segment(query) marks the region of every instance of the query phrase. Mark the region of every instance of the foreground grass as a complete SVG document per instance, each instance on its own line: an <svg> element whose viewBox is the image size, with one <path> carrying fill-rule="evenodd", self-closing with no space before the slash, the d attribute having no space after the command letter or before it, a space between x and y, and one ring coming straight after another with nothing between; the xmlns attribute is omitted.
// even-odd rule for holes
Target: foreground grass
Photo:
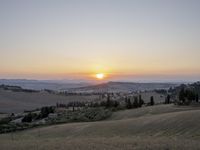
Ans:
<svg viewBox="0 0 200 150"><path fill-rule="evenodd" d="M89 138L80 137L76 138L68 138L64 137L60 138L48 138L42 139L38 138L32 139L27 139L20 140L22 139L6 140L1 141L1 150L28 150L26 149L33 150L52 150L56 149L63 150L103 150L120 150L124 149L129 150L178 150L199 150L200 146L200 145L199 141L195 140L191 140L172 138L168 138L160 137L154 138L146 136L144 137L137 137L134 136L130 137L115 137L105 138L101 137Z"/></svg>
<svg viewBox="0 0 200 150"><path fill-rule="evenodd" d="M33 113L29 113L26 117L29 116L29 118L31 117L32 122L26 122L16 123L10 122L12 121L12 117L8 117L0 119L0 134L5 133L13 132L30 129L31 128L48 126L58 124L68 123L77 122L86 122L99 121L104 120L108 118L112 115L112 111L108 109L101 107L97 107L99 108L82 108L84 109L74 111L70 110L66 110L60 114L55 117L51 118L47 117L43 118L40 116L42 116L40 112L40 114ZM40 123L36 122L42 120L46 121L42 123ZM43 112L44 115L47 111L45 113Z"/></svg>
<svg viewBox="0 0 200 150"><path fill-rule="evenodd" d="M178 111L171 111L167 112L163 109L169 110L174 109L172 105L167 105L165 106L161 106L162 111L158 112L158 106L151 107L147 108L157 113L151 113L151 115L147 115L123 117L121 113L119 116L123 119L96 122L74 123L50 126L41 128L37 128L20 132L5 134L0 135L0 149L5 150L27 150L25 149L34 150L51 150L56 149L79 150L83 149L88 150L93 149L100 150L104 149L105 150L134 149L149 150L147 149L156 150L195 150L200 149L200 110L185 109ZM135 114L134 110L130 110L128 114ZM141 108L141 110L146 108Z"/></svg>

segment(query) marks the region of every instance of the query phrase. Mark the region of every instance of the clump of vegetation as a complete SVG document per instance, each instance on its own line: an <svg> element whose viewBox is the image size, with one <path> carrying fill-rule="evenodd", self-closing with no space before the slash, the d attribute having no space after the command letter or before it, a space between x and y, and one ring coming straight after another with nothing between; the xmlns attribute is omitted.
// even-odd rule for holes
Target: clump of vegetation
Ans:
<svg viewBox="0 0 200 150"><path fill-rule="evenodd" d="M197 83L189 84L183 84L173 89L168 90L171 94L172 98L176 99L175 100L175 104L182 105L190 105L191 103L197 105L198 105L199 101L200 89L200 82L195 82Z"/></svg>
<svg viewBox="0 0 200 150"><path fill-rule="evenodd" d="M92 107L103 107L108 109L112 109L112 111L114 107L114 110L117 110L118 106L120 105L118 101L114 100L111 100L110 95L108 95L107 99L103 101L99 102L94 102L96 103L92 102L87 106Z"/></svg>
<svg viewBox="0 0 200 150"><path fill-rule="evenodd" d="M100 107L98 108L85 108L81 110L72 111L68 111L62 114L57 117L53 118L48 118L47 123L48 121L48 124L66 123L73 122L81 122L98 121L103 120L111 116L112 113L111 110Z"/></svg>
<svg viewBox="0 0 200 150"><path fill-rule="evenodd" d="M36 118L40 119L48 117L48 116L50 113L54 113L55 109L55 107L53 106L49 106L51 107L43 107L42 106L41 111L38 117Z"/></svg>
<svg viewBox="0 0 200 150"><path fill-rule="evenodd" d="M39 92L39 91L28 89L24 89L19 86L14 86L6 85L2 84L1 86L0 84L0 89L13 91L14 92L25 92L30 93Z"/></svg>
<svg viewBox="0 0 200 150"><path fill-rule="evenodd" d="M39 114L34 113L30 112L23 117L22 122L31 122L35 120L44 119L42 118L47 118L50 113L54 113L55 111L55 107L53 106L49 106L51 107L42 107Z"/></svg>
<svg viewBox="0 0 200 150"><path fill-rule="evenodd" d="M127 109L131 109L132 108L132 104L130 98L125 97L127 98L125 98L126 107Z"/></svg>
<svg viewBox="0 0 200 150"><path fill-rule="evenodd" d="M22 130L38 126L44 125L48 125L61 123L80 122L98 121L103 120L111 116L112 112L111 109L108 109L104 107L84 107L80 109L72 110L66 108L66 111L61 113L56 113L55 111L56 107L52 106L48 107L42 107L38 113L32 112L27 113L21 120L22 121L18 123L14 122L11 121L17 118L7 117L0 120L0 133L13 132L15 131ZM49 117L49 114L53 114L53 117ZM40 120L44 120L41 123Z"/></svg>
<svg viewBox="0 0 200 150"><path fill-rule="evenodd" d="M139 95L139 100L137 96L134 96L134 100L135 101L131 102L131 99L126 97L125 100L126 107L127 109L136 108L143 107L141 106L145 103L144 102L141 97L141 95Z"/></svg>
<svg viewBox="0 0 200 150"><path fill-rule="evenodd" d="M49 107L43 107L41 108L39 113L29 112L27 114L26 113L22 119L21 117L21 122L15 123L17 122L11 122L16 119L20 119L20 117L16 117L12 116L4 118L3 117L0 121L0 133L13 132L18 130L22 130L30 128L37 126L43 125L43 123L37 123L33 121L38 121L42 119L47 118L50 113L54 113L55 109L54 105Z"/></svg>
<svg viewBox="0 0 200 150"><path fill-rule="evenodd" d="M11 117L6 117L1 119L0 120L0 125L5 124L7 124L12 120Z"/></svg>
<svg viewBox="0 0 200 150"><path fill-rule="evenodd" d="M189 89L189 88L187 89L183 87L182 87L180 91L179 90L178 98L179 98L177 103L180 105L188 105L192 102L198 102L199 96L197 92L196 93L194 89Z"/></svg>
<svg viewBox="0 0 200 150"><path fill-rule="evenodd" d="M24 129L32 128L37 126L39 125L27 123L10 123L6 124L0 125L0 133L4 133L13 132L21 130L26 130Z"/></svg>
<svg viewBox="0 0 200 150"><path fill-rule="evenodd" d="M32 113L28 113L27 116L26 114L22 120L22 122L32 122L33 118Z"/></svg>

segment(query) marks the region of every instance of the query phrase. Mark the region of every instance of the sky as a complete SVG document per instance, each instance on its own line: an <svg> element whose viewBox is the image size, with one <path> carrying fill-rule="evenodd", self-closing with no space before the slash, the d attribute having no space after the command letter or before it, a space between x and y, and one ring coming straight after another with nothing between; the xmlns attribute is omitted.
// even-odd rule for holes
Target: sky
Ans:
<svg viewBox="0 0 200 150"><path fill-rule="evenodd" d="M200 0L0 0L0 78L35 79L50 79L54 80L67 79L83 79L87 80L94 79L95 73L105 73L105 80L136 81L169 81L200 80L200 65L199 61L200 55Z"/></svg>

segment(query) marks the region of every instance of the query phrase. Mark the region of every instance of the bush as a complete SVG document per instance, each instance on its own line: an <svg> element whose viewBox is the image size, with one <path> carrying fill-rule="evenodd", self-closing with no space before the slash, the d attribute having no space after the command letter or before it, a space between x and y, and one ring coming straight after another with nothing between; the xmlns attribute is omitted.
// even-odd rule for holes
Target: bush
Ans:
<svg viewBox="0 0 200 150"><path fill-rule="evenodd" d="M0 121L0 125L3 124L7 124L12 120L11 117L5 117L7 118L2 118Z"/></svg>
<svg viewBox="0 0 200 150"><path fill-rule="evenodd" d="M182 87L178 94L179 96L179 103L178 104L188 105L193 101L199 102L198 101L198 93L197 93L192 89L186 89L183 87Z"/></svg>
<svg viewBox="0 0 200 150"><path fill-rule="evenodd" d="M50 113L54 113L55 111L55 107L51 106L49 107L42 107L41 110L40 114L37 116L37 119L40 119L48 117L48 116Z"/></svg>
<svg viewBox="0 0 200 150"><path fill-rule="evenodd" d="M28 113L27 116L26 114L22 120L22 122L32 122L32 120L33 118L31 113Z"/></svg>

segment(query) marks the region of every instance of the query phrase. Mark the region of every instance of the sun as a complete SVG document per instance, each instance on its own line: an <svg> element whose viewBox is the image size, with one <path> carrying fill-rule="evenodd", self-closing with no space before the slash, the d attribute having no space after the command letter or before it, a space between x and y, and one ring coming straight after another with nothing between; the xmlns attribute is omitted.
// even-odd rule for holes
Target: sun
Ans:
<svg viewBox="0 0 200 150"><path fill-rule="evenodd" d="M96 78L98 79L102 79L106 76L102 73L98 73L97 75L96 73Z"/></svg>

